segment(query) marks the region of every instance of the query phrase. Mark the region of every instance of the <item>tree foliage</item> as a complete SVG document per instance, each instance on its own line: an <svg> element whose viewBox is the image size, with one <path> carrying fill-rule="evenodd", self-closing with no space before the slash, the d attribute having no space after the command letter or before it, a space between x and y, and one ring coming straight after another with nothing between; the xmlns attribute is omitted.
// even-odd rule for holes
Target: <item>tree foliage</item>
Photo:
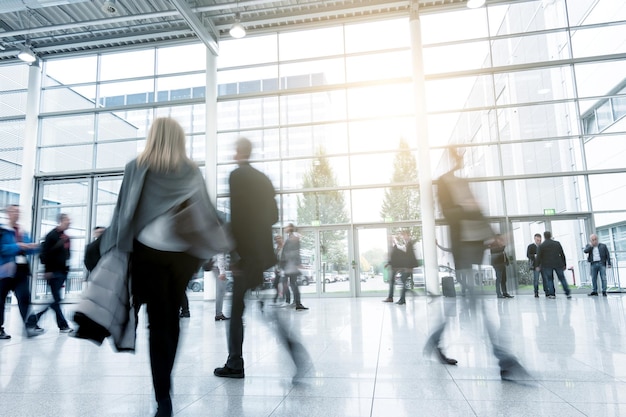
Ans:
<svg viewBox="0 0 626 417"><path fill-rule="evenodd" d="M413 221L418 222L420 218L418 175L417 164L407 142L401 138L398 150L394 160L394 169L391 180L391 185L385 192L385 196L380 213L383 220L390 220L394 222L405 221ZM418 227L411 227L411 238L419 240L421 237L421 232ZM402 183L412 185L393 185Z"/></svg>
<svg viewBox="0 0 626 417"><path fill-rule="evenodd" d="M315 158L303 178L302 188L306 190L303 195L298 197L298 224L303 225L310 225L314 224L323 225L348 223L348 217L346 213L344 194L340 191L331 189L337 187L337 180L323 148L319 148ZM320 246L328 264L332 264L338 270L347 269L347 251L345 231L340 230L336 231L323 231L320 235ZM314 242L307 242L312 246Z"/></svg>

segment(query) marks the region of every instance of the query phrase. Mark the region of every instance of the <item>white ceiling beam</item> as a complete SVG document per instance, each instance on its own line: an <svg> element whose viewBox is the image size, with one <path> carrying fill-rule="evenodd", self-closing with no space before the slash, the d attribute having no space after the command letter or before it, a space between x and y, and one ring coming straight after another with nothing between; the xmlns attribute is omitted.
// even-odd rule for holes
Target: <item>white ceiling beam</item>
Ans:
<svg viewBox="0 0 626 417"><path fill-rule="evenodd" d="M172 4L179 12L183 18L196 34L201 41L207 46L215 56L219 55L219 48L218 44L219 34L209 20L205 19L211 31L211 33L192 10L185 0L169 0Z"/></svg>

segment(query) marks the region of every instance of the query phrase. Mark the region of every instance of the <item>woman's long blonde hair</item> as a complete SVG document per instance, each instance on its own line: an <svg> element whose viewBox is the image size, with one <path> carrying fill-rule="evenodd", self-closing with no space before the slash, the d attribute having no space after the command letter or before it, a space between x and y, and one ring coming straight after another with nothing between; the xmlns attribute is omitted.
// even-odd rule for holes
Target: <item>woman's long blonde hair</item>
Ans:
<svg viewBox="0 0 626 417"><path fill-rule="evenodd" d="M183 165L192 162L186 154L185 147L185 134L181 125L172 118L162 117L154 120L149 130L145 150L137 157L137 162L139 166L146 166L151 170L164 173L176 171Z"/></svg>

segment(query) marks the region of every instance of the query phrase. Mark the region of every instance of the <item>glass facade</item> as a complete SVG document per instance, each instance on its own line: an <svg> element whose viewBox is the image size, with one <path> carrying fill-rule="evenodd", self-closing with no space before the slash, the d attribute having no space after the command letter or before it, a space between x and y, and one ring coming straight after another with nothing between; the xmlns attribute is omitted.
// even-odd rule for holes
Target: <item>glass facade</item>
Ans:
<svg viewBox="0 0 626 417"><path fill-rule="evenodd" d="M73 219L72 232L77 239L75 268L80 269L82 248L95 224L107 224L123 165L143 149L145 134L155 116L173 116L186 128L189 155L203 166L206 152L206 90L217 87L217 133L215 178L218 208L228 213L228 176L233 167L233 142L242 135L254 142L253 164L269 175L277 191L281 216L279 227L293 221L311 236L312 260L327 259L319 274L335 271L344 276L351 262L330 261L323 242L333 245L355 265L371 265L371 273L379 268L356 253L368 253L366 233L370 226L392 233L399 227L420 224L415 103L411 47L423 48L428 127L433 179L449 168L444 148L454 143L464 151L464 172L496 228L507 235L512 256L522 261L533 234L551 228L574 264L583 257L581 248L596 229L619 260L626 256L619 238L626 211L620 197L626 186L626 49L626 7L622 1L535 0L493 4L479 9L430 8L421 15L422 39L411 39L409 18L326 26L220 42L216 86L206 86L206 49L199 43L44 60L41 91L28 91L28 66L22 65L0 66L0 194L6 202L17 202L20 189L27 94L40 94L39 124L35 168L38 181L36 232L43 236L51 227L45 210L66 210ZM329 229L341 230L341 240L326 239ZM438 253L441 266L452 263L445 253ZM438 237L445 241L445 227Z"/></svg>

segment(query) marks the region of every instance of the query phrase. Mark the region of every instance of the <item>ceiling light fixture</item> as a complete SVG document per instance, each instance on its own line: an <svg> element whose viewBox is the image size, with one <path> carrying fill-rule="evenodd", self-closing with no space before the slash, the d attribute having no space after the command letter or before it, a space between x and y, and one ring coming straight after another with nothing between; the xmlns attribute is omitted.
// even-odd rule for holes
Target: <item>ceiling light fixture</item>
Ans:
<svg viewBox="0 0 626 417"><path fill-rule="evenodd" d="M229 31L230 36L234 38L238 39L242 38L246 36L246 31L243 25L241 24L240 19L240 13L236 11L235 18L235 22Z"/></svg>
<svg viewBox="0 0 626 417"><path fill-rule="evenodd" d="M111 15L115 14L119 11L118 10L115 4L116 0L106 0L101 7L101 9L104 13L111 14Z"/></svg>
<svg viewBox="0 0 626 417"><path fill-rule="evenodd" d="M29 45L18 45L19 50L20 50L17 56L18 58L24 62L29 63L33 63L37 60L37 56L35 54L31 49Z"/></svg>
<svg viewBox="0 0 626 417"><path fill-rule="evenodd" d="M473 9L482 7L485 3L485 0L468 0L466 5L468 6L466 7Z"/></svg>

